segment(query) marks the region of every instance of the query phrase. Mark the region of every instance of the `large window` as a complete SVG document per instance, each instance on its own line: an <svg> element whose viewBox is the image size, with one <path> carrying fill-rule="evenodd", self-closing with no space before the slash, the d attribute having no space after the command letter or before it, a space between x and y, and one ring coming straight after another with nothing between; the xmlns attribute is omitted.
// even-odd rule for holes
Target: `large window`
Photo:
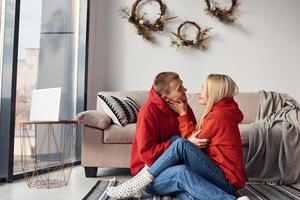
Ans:
<svg viewBox="0 0 300 200"><path fill-rule="evenodd" d="M60 87L62 92L61 96L60 115L60 119L71 119L76 115L77 97L77 65L76 66L77 54L78 24L78 0L62 0L58 1L48 0L22 0L20 10L20 20L17 79L16 112L14 162L14 174L22 173L20 155L21 151L20 142L21 138L20 131L20 121L28 121L30 111L32 92L35 89L42 89L47 88ZM43 137L31 137L31 144L34 146L40 144ZM55 162L45 162L44 167L55 166ZM35 153L32 149L27 149L29 156Z"/></svg>
<svg viewBox="0 0 300 200"><path fill-rule="evenodd" d="M1 125L0 151L4 150L5 154L1 155L0 170L0 178L5 178L12 181L12 175L22 173L20 162L20 156L21 152L20 145L21 136L20 131L20 122L29 120L32 93L34 89L40 89L57 87L61 88L60 119L72 119L75 114L84 110L86 97L85 94L87 55L88 0L62 0L58 1L48 0L5 0L10 4L4 7L9 10L4 16L10 20L6 23L9 27L4 26L5 31L11 31L10 34L4 34L4 46L3 61L1 60L1 64L5 63L1 81L1 114L0 119ZM78 128L77 141L77 160L80 160L80 144L81 142L80 131ZM32 143L38 142L32 137ZM10 144L1 147L1 144Z"/></svg>
<svg viewBox="0 0 300 200"><path fill-rule="evenodd" d="M22 173L21 164L21 151L20 142L21 138L20 131L20 122L29 120L31 101L32 91L37 88L38 71L41 34L42 6L42 0L22 0L20 8L19 33L19 46L18 50L17 71L17 78L16 101L15 124L14 161L14 174ZM34 138L31 138L33 143L35 143ZM30 153L30 150L26 151Z"/></svg>

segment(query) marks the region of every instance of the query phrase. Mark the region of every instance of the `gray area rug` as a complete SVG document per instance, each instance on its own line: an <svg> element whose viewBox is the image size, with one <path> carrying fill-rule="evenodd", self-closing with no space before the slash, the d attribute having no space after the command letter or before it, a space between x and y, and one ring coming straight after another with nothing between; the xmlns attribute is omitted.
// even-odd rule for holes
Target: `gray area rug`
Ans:
<svg viewBox="0 0 300 200"><path fill-rule="evenodd" d="M106 195L106 189L110 186L115 186L120 184L125 181L112 180L108 181L106 181L98 180L96 184L93 187L83 199L84 200L112 200L116 198L112 198ZM176 200L176 198L174 197L168 196L164 196L148 195L144 194L142 198L130 198L128 199L141 200Z"/></svg>
<svg viewBox="0 0 300 200"><path fill-rule="evenodd" d="M238 191L237 194L239 196L247 196L252 200L300 200L300 190L288 185L278 185L258 184L248 184L246 187Z"/></svg>
<svg viewBox="0 0 300 200"><path fill-rule="evenodd" d="M290 186L282 185L278 186L274 186L266 184L248 184L246 187L238 191L237 194L239 196L248 196L252 200L300 200L300 190ZM99 180L82 200L109 200L114 199L106 195L106 189L110 186L116 186L123 182L117 180L105 181ZM147 200L175 200L175 197L165 196L148 195L144 195L143 197L138 199ZM130 198L136 200L138 198Z"/></svg>

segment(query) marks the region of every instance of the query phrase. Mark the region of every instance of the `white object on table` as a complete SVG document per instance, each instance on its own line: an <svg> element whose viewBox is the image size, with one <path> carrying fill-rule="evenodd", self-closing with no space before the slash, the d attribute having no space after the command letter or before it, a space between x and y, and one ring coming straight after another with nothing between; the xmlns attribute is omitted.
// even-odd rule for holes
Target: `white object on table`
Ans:
<svg viewBox="0 0 300 200"><path fill-rule="evenodd" d="M61 88L59 87L57 88L37 89L33 91L32 96L30 112L30 121L58 121L59 119L60 104L61 94Z"/></svg>

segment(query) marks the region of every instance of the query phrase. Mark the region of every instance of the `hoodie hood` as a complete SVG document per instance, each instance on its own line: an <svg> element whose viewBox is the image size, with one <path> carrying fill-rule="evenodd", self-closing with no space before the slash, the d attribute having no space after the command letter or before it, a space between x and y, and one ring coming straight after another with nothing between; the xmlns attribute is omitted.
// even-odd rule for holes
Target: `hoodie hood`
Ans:
<svg viewBox="0 0 300 200"><path fill-rule="evenodd" d="M212 110L212 111L217 110L222 110L220 111L224 112L232 118L236 120L238 123L242 122L243 118L243 115L240 109L239 108L238 104L235 102L233 97L225 97L213 105Z"/></svg>
<svg viewBox="0 0 300 200"><path fill-rule="evenodd" d="M172 113L171 109L168 107L166 102L156 93L153 87L152 87L149 94L148 101L149 101L157 106L162 112L167 113Z"/></svg>

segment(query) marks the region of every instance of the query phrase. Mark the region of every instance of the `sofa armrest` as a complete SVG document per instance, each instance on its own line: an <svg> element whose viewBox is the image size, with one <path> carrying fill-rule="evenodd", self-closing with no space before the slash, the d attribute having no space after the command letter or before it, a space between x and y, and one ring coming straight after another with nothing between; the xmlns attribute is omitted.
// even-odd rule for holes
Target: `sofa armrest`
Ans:
<svg viewBox="0 0 300 200"><path fill-rule="evenodd" d="M75 116L77 117L75 117L79 124L85 125L88 126L95 128L104 129L108 128L112 121L111 122L111 118L102 111L98 110L89 110L80 113Z"/></svg>

